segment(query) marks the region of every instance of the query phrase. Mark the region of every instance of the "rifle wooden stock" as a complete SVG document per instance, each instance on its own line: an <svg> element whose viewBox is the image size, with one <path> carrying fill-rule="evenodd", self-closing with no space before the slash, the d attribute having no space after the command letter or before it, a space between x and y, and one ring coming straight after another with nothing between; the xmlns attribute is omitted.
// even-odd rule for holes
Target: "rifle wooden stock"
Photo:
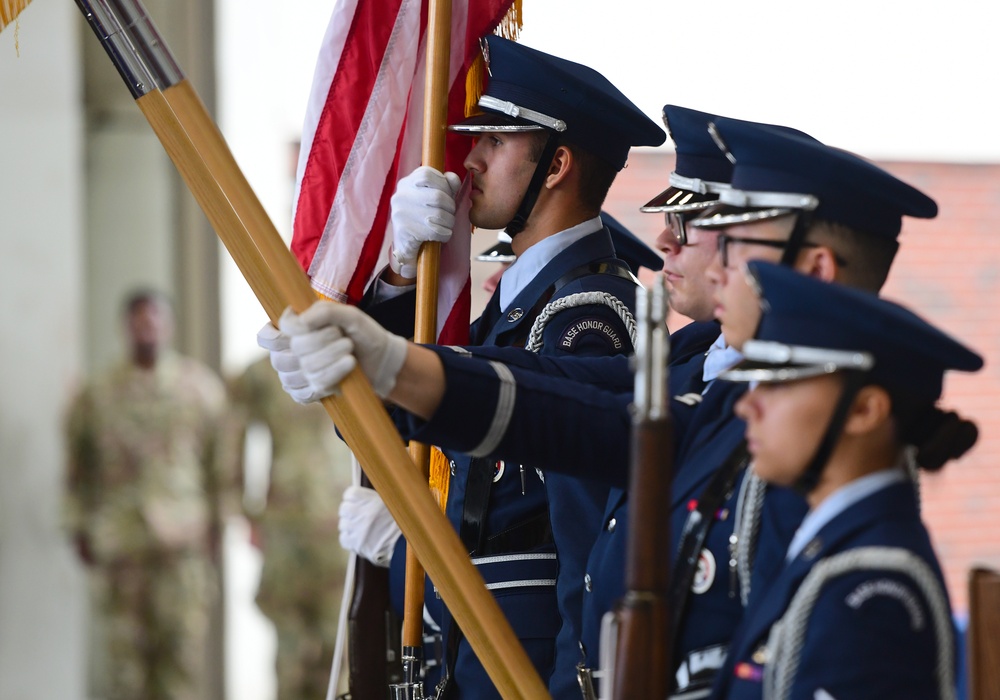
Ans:
<svg viewBox="0 0 1000 700"><path fill-rule="evenodd" d="M618 609L618 644L615 667L614 699L660 699L668 697L671 687L669 636L670 618L667 594L669 579L669 493L670 469L668 464L673 442L672 423L667 419L637 421L633 428L631 448L634 459L629 487L629 535L625 573L626 593Z"/></svg>
<svg viewBox="0 0 1000 700"><path fill-rule="evenodd" d="M617 700L663 700L671 690L670 614L668 603L670 568L670 484L672 476L673 432L665 401L666 335L665 324L665 296L661 274L651 300L647 303L646 290L640 290L641 299L637 300L638 333L636 389L631 439L629 491L628 538L626 551L625 594L616 611L618 625L612 696Z"/></svg>
<svg viewBox="0 0 1000 700"><path fill-rule="evenodd" d="M356 557L355 564L354 586L348 618L348 631L349 693L352 698L383 698L387 696L390 684L398 684L404 680L400 655L400 641L401 623L391 604L389 569L380 567L361 557ZM370 480L362 473L361 486L372 487Z"/></svg>
<svg viewBox="0 0 1000 700"><path fill-rule="evenodd" d="M997 700L1000 696L1000 572L975 566L969 573L969 622L967 641L967 648L970 700Z"/></svg>
<svg viewBox="0 0 1000 700"><path fill-rule="evenodd" d="M276 321L286 306L302 312L316 299L305 275L275 229L239 169L226 144L192 89L171 90L170 101L160 88L169 88L148 72L147 58L155 50L147 47L122 61L124 52L133 51L143 37L130 33L121 41L130 20L114 15L118 8L106 3L97 7L87 0L76 1L136 98L136 102L272 321ZM340 396L323 399L323 404L370 477L409 542L414 548L498 689L505 698L547 698L545 687L482 579L469 560L457 536L419 476L383 406L360 370L344 379ZM112 17L118 25L109 28L98 23ZM137 1L131 4L146 15Z"/></svg>

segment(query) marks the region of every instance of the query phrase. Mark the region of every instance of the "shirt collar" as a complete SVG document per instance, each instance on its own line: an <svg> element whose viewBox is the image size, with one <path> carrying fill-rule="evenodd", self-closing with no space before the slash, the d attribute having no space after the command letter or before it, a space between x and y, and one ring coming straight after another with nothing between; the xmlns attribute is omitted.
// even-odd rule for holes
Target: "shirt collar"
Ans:
<svg viewBox="0 0 1000 700"><path fill-rule="evenodd" d="M742 361L743 357L739 351L727 345L721 333L707 351L703 369L703 380L706 384L712 382L725 370Z"/></svg>
<svg viewBox="0 0 1000 700"><path fill-rule="evenodd" d="M578 240L603 228L603 222L599 216L538 241L517 257L515 261L502 275L499 287L499 299L501 312L505 312L513 301L532 281L542 269L560 253Z"/></svg>
<svg viewBox="0 0 1000 700"><path fill-rule="evenodd" d="M809 511L796 532L786 554L786 562L794 560L815 537L823 527L848 508L866 497L891 485L909 479L908 475L900 468L894 467L875 472L854 480L836 490L820 503L818 507Z"/></svg>

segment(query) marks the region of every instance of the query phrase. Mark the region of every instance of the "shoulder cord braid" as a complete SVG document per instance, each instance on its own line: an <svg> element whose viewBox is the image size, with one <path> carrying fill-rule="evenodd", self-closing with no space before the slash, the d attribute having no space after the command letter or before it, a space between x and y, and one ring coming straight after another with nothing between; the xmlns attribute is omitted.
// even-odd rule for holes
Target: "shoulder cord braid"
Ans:
<svg viewBox="0 0 1000 700"><path fill-rule="evenodd" d="M602 305L611 308L621 319L625 325L634 348L636 340L636 322L632 313L624 303L613 295L607 292L590 291L592 292L580 292L556 299L546 304L535 320L531 328L525 348L533 352L539 352L542 346L542 337L546 326L551 319L560 312L569 308L588 305Z"/></svg>
<svg viewBox="0 0 1000 700"><path fill-rule="evenodd" d="M743 606L747 605L751 589L751 575L755 559L761 514L761 509L766 491L766 484L754 472L751 464L747 469L746 475L742 483L736 506L734 529L735 539L734 543L741 601Z"/></svg>
<svg viewBox="0 0 1000 700"><path fill-rule="evenodd" d="M809 617L823 586L832 579L845 574L858 571L890 571L906 575L917 584L929 606L938 642L937 673L940 700L955 700L952 637L947 604L939 583L927 563L911 552L900 548L888 547L864 547L847 551L823 560L814 566L793 598L785 614L772 628L767 644L770 653L764 680L764 697L770 700L786 700L790 695L797 671Z"/></svg>

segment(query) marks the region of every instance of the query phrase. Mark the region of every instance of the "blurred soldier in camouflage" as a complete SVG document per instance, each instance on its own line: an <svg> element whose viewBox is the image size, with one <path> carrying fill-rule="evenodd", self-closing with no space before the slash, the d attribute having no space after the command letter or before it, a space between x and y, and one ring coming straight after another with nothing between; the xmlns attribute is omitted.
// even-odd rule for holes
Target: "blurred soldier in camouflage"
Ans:
<svg viewBox="0 0 1000 700"><path fill-rule="evenodd" d="M164 295L143 289L128 296L124 311L129 358L88 384L71 405L67 426L68 456L67 523L80 556L90 572L96 620L105 633L107 666L106 693L110 700L183 700L206 697L209 613L218 593L220 514L217 438L225 403L225 388L219 377L208 368L169 349L173 325L172 310Z"/></svg>
<svg viewBox="0 0 1000 700"><path fill-rule="evenodd" d="M266 356L250 365L230 387L234 413L248 425L255 423L266 425L271 437L271 456L266 501L255 507L252 499L245 499L245 511L252 527L252 539L263 553L263 568L256 601L262 612L274 623L277 633L277 676L278 700L321 700L327 694L348 554L337 542L337 511L343 490L351 483L350 452L336 436L330 418L319 405L298 405L283 391L278 377Z"/></svg>

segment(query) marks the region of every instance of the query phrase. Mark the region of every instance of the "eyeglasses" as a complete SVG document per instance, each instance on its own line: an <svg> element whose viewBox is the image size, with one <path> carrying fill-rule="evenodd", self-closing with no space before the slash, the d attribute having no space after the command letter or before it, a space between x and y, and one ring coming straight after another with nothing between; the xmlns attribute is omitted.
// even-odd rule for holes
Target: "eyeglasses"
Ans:
<svg viewBox="0 0 1000 700"><path fill-rule="evenodd" d="M684 246L688 244L688 238L686 228L686 222L693 218L694 212L665 212L665 221L666 227L674 234L678 246Z"/></svg>
<svg viewBox="0 0 1000 700"><path fill-rule="evenodd" d="M728 251L728 247L730 243L740 243L750 245L756 245L779 249L785 249L788 244L788 240L770 240L731 236L724 233L719 233L717 240L718 251L723 268L729 268ZM805 247L813 247L817 244L806 242L802 244Z"/></svg>

